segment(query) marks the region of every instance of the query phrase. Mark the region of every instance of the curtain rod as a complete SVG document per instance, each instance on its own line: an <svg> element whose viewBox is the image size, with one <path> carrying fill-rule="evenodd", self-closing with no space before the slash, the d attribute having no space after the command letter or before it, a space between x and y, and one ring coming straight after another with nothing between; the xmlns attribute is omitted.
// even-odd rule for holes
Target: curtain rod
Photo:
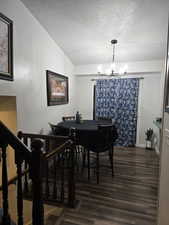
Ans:
<svg viewBox="0 0 169 225"><path fill-rule="evenodd" d="M152 72L148 71L146 72L128 72L124 75L118 75L121 76L128 76L126 75L131 76L141 76L146 75L146 76L154 74L158 74L162 72L160 71L150 71ZM93 73L89 74L86 73L82 74L78 73L80 74L75 74L75 76L82 77L97 77L95 76L100 77L98 76L102 77L105 76L105 77L110 75L100 74L96 73L98 74Z"/></svg>
<svg viewBox="0 0 169 225"><path fill-rule="evenodd" d="M133 78L142 80L145 78L143 77L111 77L109 78L94 78L90 80L92 81L103 80L108 79L106 80L117 79L135 79Z"/></svg>

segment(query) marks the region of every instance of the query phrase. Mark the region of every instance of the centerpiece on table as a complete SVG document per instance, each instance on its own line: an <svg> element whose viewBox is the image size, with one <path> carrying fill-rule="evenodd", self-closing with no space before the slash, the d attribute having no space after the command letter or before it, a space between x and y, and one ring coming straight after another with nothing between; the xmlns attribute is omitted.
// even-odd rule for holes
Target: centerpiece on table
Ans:
<svg viewBox="0 0 169 225"><path fill-rule="evenodd" d="M76 123L78 124L82 123L82 117L80 113L79 112L78 110L76 113L75 119L76 117Z"/></svg>

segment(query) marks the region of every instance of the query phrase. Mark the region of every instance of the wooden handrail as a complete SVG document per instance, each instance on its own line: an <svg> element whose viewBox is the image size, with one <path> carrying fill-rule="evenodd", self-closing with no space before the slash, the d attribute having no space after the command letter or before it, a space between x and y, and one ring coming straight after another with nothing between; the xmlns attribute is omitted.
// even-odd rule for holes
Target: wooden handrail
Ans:
<svg viewBox="0 0 169 225"><path fill-rule="evenodd" d="M21 142L19 138L18 138L6 127L2 121L0 121L0 134L2 138L5 143L10 145L15 151L24 156L25 160L29 161L30 163L31 159L31 152L27 147L26 145Z"/></svg>
<svg viewBox="0 0 169 225"><path fill-rule="evenodd" d="M71 145L74 143L70 140L69 140L65 142L58 147L53 150L53 151L49 153L45 153L43 156L46 158L44 159L48 159L55 155L57 152L58 154L61 153L64 149L65 151L65 149L68 145L70 148L70 144Z"/></svg>
<svg viewBox="0 0 169 225"><path fill-rule="evenodd" d="M45 139L52 139L56 140L59 139L68 140L69 138L69 136L60 136L56 135L58 136L52 135L45 135L39 134L25 133L20 132L22 137L34 138Z"/></svg>

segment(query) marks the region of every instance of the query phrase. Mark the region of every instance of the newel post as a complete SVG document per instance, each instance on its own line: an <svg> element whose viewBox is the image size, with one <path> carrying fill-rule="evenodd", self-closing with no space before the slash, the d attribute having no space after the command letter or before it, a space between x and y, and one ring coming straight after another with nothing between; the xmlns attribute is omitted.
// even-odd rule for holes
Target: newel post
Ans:
<svg viewBox="0 0 169 225"><path fill-rule="evenodd" d="M44 209L42 195L42 151L41 151L43 144L41 141L42 140L34 140L31 144L32 154L32 158L31 169L30 173L32 181L32 191L33 197L32 216L32 225L44 225Z"/></svg>

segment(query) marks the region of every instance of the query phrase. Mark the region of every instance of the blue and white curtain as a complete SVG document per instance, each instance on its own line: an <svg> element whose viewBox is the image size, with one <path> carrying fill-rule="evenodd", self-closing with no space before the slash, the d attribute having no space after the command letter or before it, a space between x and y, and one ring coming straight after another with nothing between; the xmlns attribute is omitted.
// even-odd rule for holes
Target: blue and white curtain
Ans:
<svg viewBox="0 0 169 225"><path fill-rule="evenodd" d="M134 146L136 142L137 115L138 100L139 84L139 78L129 78L127 79L112 79L106 80L108 79L97 80L96 87L96 103L95 107L96 113L96 117L108 117L112 118L115 122L115 126L117 127L118 134L118 138L115 144L119 146Z"/></svg>

